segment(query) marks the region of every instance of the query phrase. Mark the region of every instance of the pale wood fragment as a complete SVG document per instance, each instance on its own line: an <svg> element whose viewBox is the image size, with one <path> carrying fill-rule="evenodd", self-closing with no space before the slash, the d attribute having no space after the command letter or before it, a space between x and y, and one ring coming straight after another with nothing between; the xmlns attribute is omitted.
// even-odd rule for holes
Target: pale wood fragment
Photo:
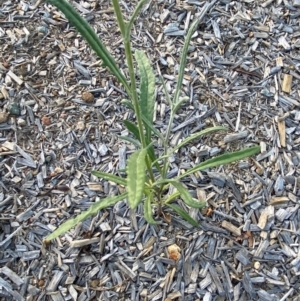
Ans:
<svg viewBox="0 0 300 301"><path fill-rule="evenodd" d="M292 85L293 76L289 74L284 74L284 78L282 84L282 91L286 92L287 93L291 93L291 89Z"/></svg>
<svg viewBox="0 0 300 301"><path fill-rule="evenodd" d="M286 147L286 143L285 126L285 121L283 120L279 121L278 119L278 126L279 136L281 147Z"/></svg>
<svg viewBox="0 0 300 301"><path fill-rule="evenodd" d="M230 231L231 232L236 236L240 236L241 235L241 231L240 229L229 222L224 220L222 223L222 227Z"/></svg>

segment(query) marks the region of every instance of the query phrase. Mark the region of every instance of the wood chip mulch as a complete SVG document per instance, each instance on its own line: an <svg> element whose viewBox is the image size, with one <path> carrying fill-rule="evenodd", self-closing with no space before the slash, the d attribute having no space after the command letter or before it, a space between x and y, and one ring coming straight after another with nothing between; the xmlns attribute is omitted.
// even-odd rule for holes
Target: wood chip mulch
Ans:
<svg viewBox="0 0 300 301"><path fill-rule="evenodd" d="M173 177L200 162L219 154L257 144L261 145L261 153L250 159L195 174L183 181L195 198L208 201L204 211L188 208L179 199L178 204L200 223L200 228L192 227L174 213L166 210L165 217L152 227L144 221L142 204L134 213L129 208L125 200L78 225L47 246L42 243L43 238L63 222L85 210L97 200L120 192L123 188L90 175L92 170L100 170L121 175L129 155L134 151L134 147L117 138L128 134L122 123L124 119L134 120L134 116L120 102L127 97L122 88L100 63L96 56L59 11L46 3L36 4L32 1L5 0L0 2L0 273L0 300L12 301L117 300L186 300L228 300L299 301L300 287L300 0L238 1L214 0L192 39L182 91L191 100L176 114L170 145L176 145L185 137L209 126L225 125L230 131L202 138L183 148L170 159L169 177ZM184 38L193 20L198 17L206 2L193 0L149 0L135 24L131 37L133 48L145 50L157 74L159 69L171 94L174 90ZM70 0L97 32L126 74L124 51L110 0ZM154 126L164 134L169 116L169 110L162 87L157 83ZM125 16L129 16L135 8L137 1L121 1ZM156 146L159 152L161 146L159 140Z"/></svg>

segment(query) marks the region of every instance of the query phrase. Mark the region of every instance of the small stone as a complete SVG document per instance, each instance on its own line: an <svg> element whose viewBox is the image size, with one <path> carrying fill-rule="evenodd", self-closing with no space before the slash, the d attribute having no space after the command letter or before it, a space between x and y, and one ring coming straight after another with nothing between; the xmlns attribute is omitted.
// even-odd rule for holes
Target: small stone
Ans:
<svg viewBox="0 0 300 301"><path fill-rule="evenodd" d="M8 117L9 114L6 112L0 112L0 123L5 123L7 121Z"/></svg>
<svg viewBox="0 0 300 301"><path fill-rule="evenodd" d="M85 92L82 93L82 97L83 101L85 101L87 103L92 103L94 100L94 95L90 92L85 91Z"/></svg>
<svg viewBox="0 0 300 301"><path fill-rule="evenodd" d="M17 120L17 124L22 127L23 126L27 125L26 124L26 121L24 119L20 118Z"/></svg>
<svg viewBox="0 0 300 301"><path fill-rule="evenodd" d="M85 128L85 123L83 121L79 121L77 124L77 129L80 130L84 130Z"/></svg>
<svg viewBox="0 0 300 301"><path fill-rule="evenodd" d="M259 270L260 266L260 262L256 261L254 264L254 269Z"/></svg>

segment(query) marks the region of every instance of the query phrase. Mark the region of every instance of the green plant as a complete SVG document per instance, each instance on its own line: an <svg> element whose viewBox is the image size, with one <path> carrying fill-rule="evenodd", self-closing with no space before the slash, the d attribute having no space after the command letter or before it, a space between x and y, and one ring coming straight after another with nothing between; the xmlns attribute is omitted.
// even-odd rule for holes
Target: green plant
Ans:
<svg viewBox="0 0 300 301"><path fill-rule="evenodd" d="M75 10L66 0L45 0L50 4L56 6L86 40L90 46L102 60L103 64L112 72L127 92L129 100L123 100L124 105L135 112L136 123L126 120L123 124L134 137L119 137L134 144L138 149L128 158L126 170L127 177L123 178L115 175L99 171L92 171L92 174L100 178L125 186L126 192L120 195L108 197L94 203L88 210L65 222L45 239L49 241L64 233L81 221L94 214L106 207L113 205L119 201L127 199L130 207L134 209L143 201L144 216L148 223L154 224L153 211L156 207L158 215L162 214L162 207L168 206L193 225L197 226L197 222L185 211L172 203L179 198L188 206L196 208L201 208L205 206L205 202L200 202L193 198L185 186L180 182L182 178L202 170L228 163L248 157L258 152L260 148L256 146L238 151L217 156L199 164L173 179L168 179L167 174L169 167L169 158L172 154L183 146L204 135L211 134L216 131L227 129L220 126L209 128L185 138L180 144L170 149L168 143L175 114L188 97L180 97L189 44L192 35L203 17L211 5L205 5L199 18L193 22L186 36L180 63L180 68L173 101L168 93L161 76L160 77L170 109L170 116L166 132L164 136L154 127L153 122L155 95L155 76L148 58L141 50L136 50L134 56L137 63L137 68L140 81L138 94L135 68L130 40L130 30L145 1L141 0L138 4L132 16L128 22L124 21L118 0L112 0L113 7L123 40L129 76L129 81L124 75L111 55L91 27ZM162 156L157 156L153 144L156 139L162 139L164 152ZM167 193L171 185L176 190L171 195Z"/></svg>

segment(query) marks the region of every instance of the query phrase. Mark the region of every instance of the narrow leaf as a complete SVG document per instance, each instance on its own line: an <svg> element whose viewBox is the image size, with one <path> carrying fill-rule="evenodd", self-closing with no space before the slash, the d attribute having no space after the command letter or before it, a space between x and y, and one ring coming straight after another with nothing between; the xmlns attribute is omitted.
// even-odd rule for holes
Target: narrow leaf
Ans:
<svg viewBox="0 0 300 301"><path fill-rule="evenodd" d="M173 204L166 204L167 206L171 208L176 212L184 219L192 225L196 227L198 227L198 225L197 221L196 221L185 211L178 206Z"/></svg>
<svg viewBox="0 0 300 301"><path fill-rule="evenodd" d="M210 3L205 3L197 19L192 23L186 36L184 45L182 53L180 60L180 67L175 91L174 100L175 104L178 102L179 98L180 91L182 87L182 84L185 71L187 57L188 51L190 44L191 39L194 32L198 25L206 14L209 9L211 8L215 1L211 1Z"/></svg>
<svg viewBox="0 0 300 301"><path fill-rule="evenodd" d="M132 209L136 208L142 199L144 193L144 189L146 174L146 161L147 149L142 149L134 152L129 158L127 164L127 182L128 200L129 204Z"/></svg>
<svg viewBox="0 0 300 301"><path fill-rule="evenodd" d="M143 115L142 114L142 119L145 125L145 127L149 127L155 135L163 141L164 141L164 138L160 132L153 126L152 122L149 122L147 118Z"/></svg>
<svg viewBox="0 0 300 301"><path fill-rule="evenodd" d="M95 176L99 178L102 178L106 180L114 182L114 183L126 186L127 182L126 179L124 179L118 176L114 175L113 174L100 171L92 171L91 173Z"/></svg>
<svg viewBox="0 0 300 301"><path fill-rule="evenodd" d="M255 146L249 148L238 151L233 152L224 154L211 159L206 160L206 161L201 163L190 169L186 172L177 177L177 181L178 180L195 172L214 167L219 166L224 164L228 164L251 156L259 152L260 151L260 147L259 146Z"/></svg>
<svg viewBox="0 0 300 301"><path fill-rule="evenodd" d="M145 127L149 127L154 134L163 141L164 139L164 138L160 132L153 126L153 123L148 121L146 117L142 114L142 117ZM134 108L131 102L125 99L123 99L121 103L125 105L125 106L129 108L133 111L134 111Z"/></svg>
<svg viewBox="0 0 300 301"><path fill-rule="evenodd" d="M195 201L187 189L180 183L176 181L172 180L170 180L169 183L175 187L178 191L180 194L180 196L185 203L189 206L193 208L202 208L206 206L206 204L205 202L201 202Z"/></svg>
<svg viewBox="0 0 300 301"><path fill-rule="evenodd" d="M141 147L141 143L137 140L133 138L126 136L118 136L119 139L123 140L132 144L138 149Z"/></svg>
<svg viewBox="0 0 300 301"><path fill-rule="evenodd" d="M46 241L50 241L61 235L62 235L75 226L80 222L95 214L100 210L113 205L120 201L121 201L127 197L127 193L123 193L123 194L117 196L109 197L106 198L96 202L92 205L90 207L88 210L83 212L76 217L68 220L62 224L53 232L45 238Z"/></svg>
<svg viewBox="0 0 300 301"><path fill-rule="evenodd" d="M128 100L126 99L122 99L121 103L127 107L128 108L132 110L133 111L134 111L134 107L132 103Z"/></svg>
<svg viewBox="0 0 300 301"><path fill-rule="evenodd" d="M208 128L206 129L191 135L185 139L179 144L173 148L171 149L170 154L171 154L185 145L194 140L202 136L210 133L215 131L226 130L227 130L227 128L220 126L216 126L214 127Z"/></svg>
<svg viewBox="0 0 300 301"><path fill-rule="evenodd" d="M130 132L134 135L137 140L141 141L140 139L140 135L138 127L133 123L132 122L128 120L124 120L124 124L129 131Z"/></svg>
<svg viewBox="0 0 300 301"><path fill-rule="evenodd" d="M152 202L153 196L153 192L150 192L147 197L144 203L144 216L146 221L150 224L155 224L156 222L153 218L152 213L151 200Z"/></svg>
<svg viewBox="0 0 300 301"><path fill-rule="evenodd" d="M86 40L91 48L95 51L98 57L102 59L104 65L108 67L113 74L115 75L119 82L123 84L128 94L131 94L131 91L126 79L117 65L117 64L95 32L85 19L74 9L72 5L65 0L47 0L48 3L57 7L61 11L62 11L65 16L69 21Z"/></svg>

